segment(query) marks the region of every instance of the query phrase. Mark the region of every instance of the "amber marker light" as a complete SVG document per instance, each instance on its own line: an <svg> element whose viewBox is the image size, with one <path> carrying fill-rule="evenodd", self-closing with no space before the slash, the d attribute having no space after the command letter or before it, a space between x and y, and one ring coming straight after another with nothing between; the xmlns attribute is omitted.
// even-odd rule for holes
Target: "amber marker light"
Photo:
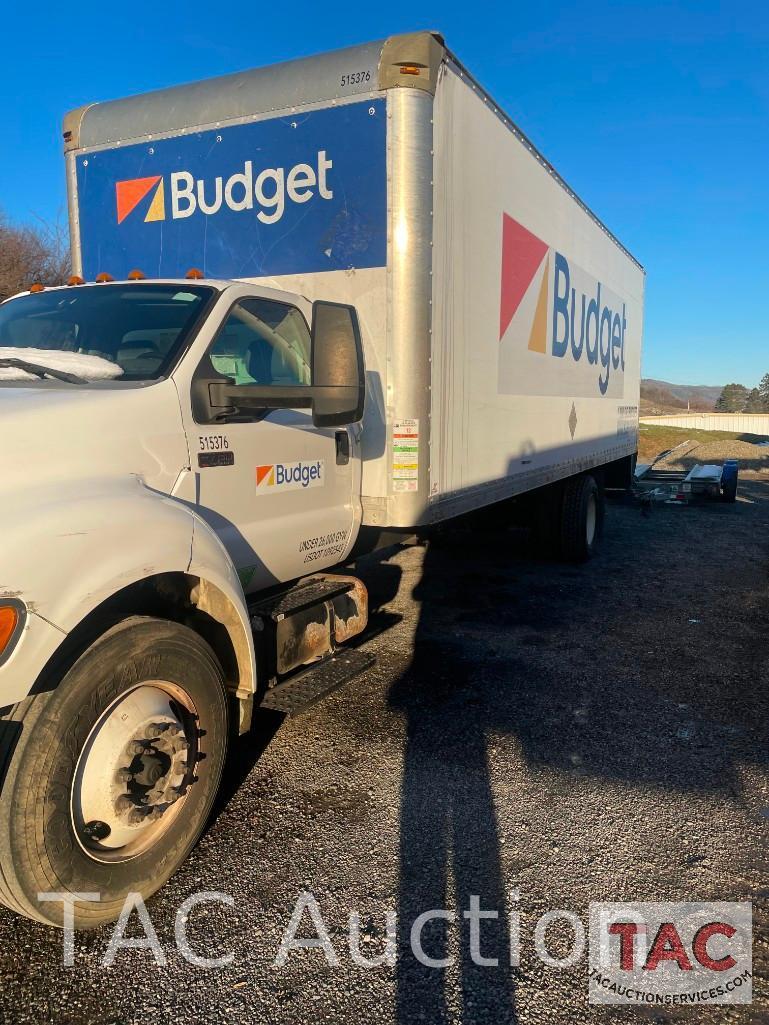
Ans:
<svg viewBox="0 0 769 1025"><path fill-rule="evenodd" d="M18 608L14 606L4 606L0 605L0 658L2 657L15 633L19 624L20 618L20 613Z"/></svg>

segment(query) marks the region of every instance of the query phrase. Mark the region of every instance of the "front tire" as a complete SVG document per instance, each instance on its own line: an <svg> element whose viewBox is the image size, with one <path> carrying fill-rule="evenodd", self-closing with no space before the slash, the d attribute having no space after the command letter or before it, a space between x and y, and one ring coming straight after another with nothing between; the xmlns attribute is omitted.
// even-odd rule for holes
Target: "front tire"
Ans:
<svg viewBox="0 0 769 1025"><path fill-rule="evenodd" d="M227 744L227 700L221 667L209 645L188 627L162 620L135 617L119 623L96 641L75 663L55 690L25 699L0 721L0 902L23 915L50 925L62 926L62 903L38 901L39 892L97 892L101 900L75 904L75 928L93 928L117 918L130 891L151 896L175 873L199 837L210 814L222 774Z"/></svg>

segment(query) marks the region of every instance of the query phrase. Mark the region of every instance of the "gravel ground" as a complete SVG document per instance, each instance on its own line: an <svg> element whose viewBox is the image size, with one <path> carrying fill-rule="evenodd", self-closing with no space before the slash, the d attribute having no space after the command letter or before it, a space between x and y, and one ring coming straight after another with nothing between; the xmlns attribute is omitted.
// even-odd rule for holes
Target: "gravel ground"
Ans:
<svg viewBox="0 0 769 1025"><path fill-rule="evenodd" d="M61 935L0 911L0 1019L5 1022L103 1023L376 1022L578 1023L599 1020L769 1022L769 999L756 978L753 1005L678 1012L589 1006L585 960L566 970L546 967L533 953L531 932L541 913L568 908L586 921L590 900L754 900L754 973L765 976L768 962L769 701L767 695L769 604L769 483L745 481L738 504L655 508L647 519L631 505L612 504L601 558L580 569L533 560L522 534L456 532L429 548L406 548L387 560L360 563L375 605L368 646L379 658L367 674L293 721L260 720L255 735L235 752L221 808L206 835L183 869L147 907L168 959L160 968L148 949L120 950L111 968L101 967L110 931L77 936L74 968L62 967ZM403 947L396 966L365 969L352 963L347 944L348 915L359 911L366 954L381 951L387 910L394 910L404 934L418 913L431 908L465 909L471 893L504 917L483 924L483 954L505 956L502 928L512 889L518 891L523 959L519 969L475 967L469 957L465 923L424 934L433 957L445 949L456 958L448 969L423 969ZM294 952L282 969L272 965L300 891L313 891L340 960L332 969L317 948ZM227 968L193 968L175 951L173 917L186 896L202 889L233 895L235 908L209 903L190 914L189 941L202 956L235 955ZM565 949L556 931L552 951Z"/></svg>
<svg viewBox="0 0 769 1025"><path fill-rule="evenodd" d="M736 438L727 440L716 440L708 442L690 441L671 451L670 455L658 462L657 466L674 469L690 469L695 464L718 464L727 459L738 459L742 472L765 474L769 473L769 446L756 444Z"/></svg>

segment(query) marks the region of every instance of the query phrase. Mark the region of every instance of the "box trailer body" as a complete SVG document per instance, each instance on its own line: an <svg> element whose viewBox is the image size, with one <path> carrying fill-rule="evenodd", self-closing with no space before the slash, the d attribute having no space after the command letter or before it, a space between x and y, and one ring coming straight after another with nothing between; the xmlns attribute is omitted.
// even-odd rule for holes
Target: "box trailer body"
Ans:
<svg viewBox="0 0 769 1025"><path fill-rule="evenodd" d="M82 109L66 120L67 162L74 266L87 279L105 271L119 279L137 267L151 277L177 277L196 266L208 277L239 279L354 305L361 320L366 359L367 392L362 437L362 524L380 528L414 528L631 456L636 452L644 272L433 33L421 33Z"/></svg>

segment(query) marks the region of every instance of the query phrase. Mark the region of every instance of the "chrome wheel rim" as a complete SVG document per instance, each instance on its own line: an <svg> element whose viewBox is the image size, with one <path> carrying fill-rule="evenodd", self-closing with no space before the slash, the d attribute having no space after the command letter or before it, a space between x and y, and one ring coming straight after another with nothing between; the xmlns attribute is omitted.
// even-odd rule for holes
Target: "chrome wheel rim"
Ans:
<svg viewBox="0 0 769 1025"><path fill-rule="evenodd" d="M108 863L127 861L147 851L168 831L179 816L197 780L196 766L206 756L200 745L204 735L193 700L182 687L165 681L147 681L122 694L101 715L92 729L80 754L72 784L71 801L72 825L79 844L85 853L95 860Z"/></svg>

